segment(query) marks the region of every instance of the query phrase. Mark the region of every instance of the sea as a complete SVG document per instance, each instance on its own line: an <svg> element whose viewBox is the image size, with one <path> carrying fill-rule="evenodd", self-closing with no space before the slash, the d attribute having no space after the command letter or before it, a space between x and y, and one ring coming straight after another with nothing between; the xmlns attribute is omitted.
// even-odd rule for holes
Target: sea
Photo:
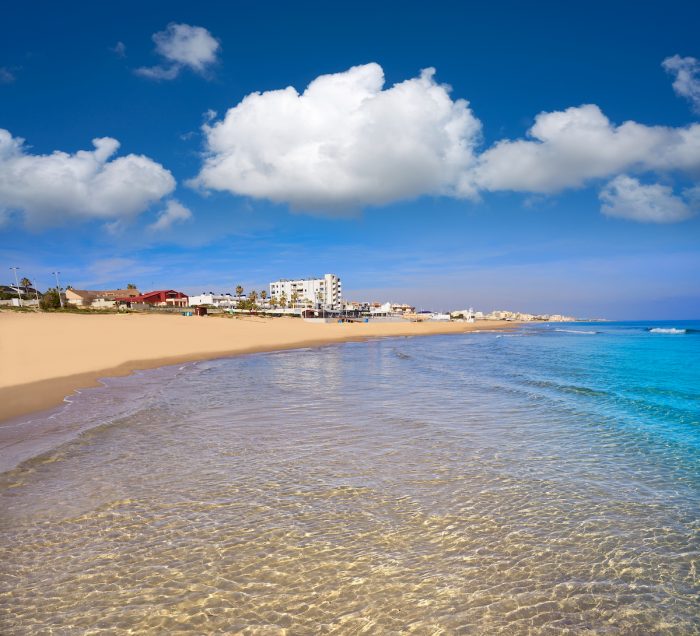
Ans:
<svg viewBox="0 0 700 636"><path fill-rule="evenodd" d="M13 422L12 426L51 431L33 455L0 475L0 634L700 634L700 322L666 321L657 323L609 322L525 325L508 332L384 339L215 360L140 372L82 392L59 409Z"/></svg>

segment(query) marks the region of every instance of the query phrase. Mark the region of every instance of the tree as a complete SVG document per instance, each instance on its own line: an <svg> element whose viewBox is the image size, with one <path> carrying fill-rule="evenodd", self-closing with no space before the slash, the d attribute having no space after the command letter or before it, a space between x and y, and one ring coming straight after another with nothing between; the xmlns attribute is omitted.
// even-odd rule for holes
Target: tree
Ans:
<svg viewBox="0 0 700 636"><path fill-rule="evenodd" d="M241 285L237 285L235 289L236 294L239 299L242 294L243 294L244 290L244 289Z"/></svg>
<svg viewBox="0 0 700 636"><path fill-rule="evenodd" d="M25 288L25 292L27 288L31 287L32 283L28 278L25 277L21 279L20 284L21 287Z"/></svg>
<svg viewBox="0 0 700 636"><path fill-rule="evenodd" d="M128 283L126 288L130 290L134 290L138 288L137 287L136 285L132 283Z"/></svg>
<svg viewBox="0 0 700 636"><path fill-rule="evenodd" d="M44 294L40 302L41 309L57 309L61 307L60 297L57 288L51 288Z"/></svg>
<svg viewBox="0 0 700 636"><path fill-rule="evenodd" d="M292 293L291 298L291 303L292 307L296 307L299 297L297 292L296 291Z"/></svg>
<svg viewBox="0 0 700 636"><path fill-rule="evenodd" d="M279 300L280 305L282 308L286 308L287 304L287 299L284 293L283 293L280 298L280 302Z"/></svg>
<svg viewBox="0 0 700 636"><path fill-rule="evenodd" d="M266 290L262 290L260 293L260 296L263 301L265 301L267 297L267 292Z"/></svg>
<svg viewBox="0 0 700 636"><path fill-rule="evenodd" d="M253 305L257 299L257 293L255 290L251 290L251 291L248 295L248 299Z"/></svg>

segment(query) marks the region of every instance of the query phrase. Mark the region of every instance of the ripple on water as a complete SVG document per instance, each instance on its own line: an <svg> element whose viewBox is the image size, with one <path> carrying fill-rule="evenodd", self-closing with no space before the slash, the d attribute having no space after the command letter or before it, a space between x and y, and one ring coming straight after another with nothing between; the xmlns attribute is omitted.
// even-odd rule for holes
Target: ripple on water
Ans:
<svg viewBox="0 0 700 636"><path fill-rule="evenodd" d="M162 384L162 391L140 396L137 382L131 390L140 407L1 477L0 631L13 634L98 632L315 633L698 633L698 457L688 440L638 435L625 412L612 413L614 397L568 390L578 383L563 379L534 386L525 373L507 378L488 371L505 363L494 337L485 336L453 362L453 339L383 341L273 356L253 356L198 365ZM484 373L464 372L479 362Z"/></svg>

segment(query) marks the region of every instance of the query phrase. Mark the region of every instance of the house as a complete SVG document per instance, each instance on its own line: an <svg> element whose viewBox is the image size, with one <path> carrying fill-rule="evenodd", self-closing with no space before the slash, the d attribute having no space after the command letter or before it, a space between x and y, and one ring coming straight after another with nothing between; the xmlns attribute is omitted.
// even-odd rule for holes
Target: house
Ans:
<svg viewBox="0 0 700 636"><path fill-rule="evenodd" d="M214 307L230 308L237 307L239 302L246 300L246 295L236 296L229 293L220 294L216 294L212 292L203 292L202 294L195 296L189 296L188 301L190 307L202 305L210 305Z"/></svg>
<svg viewBox="0 0 700 636"><path fill-rule="evenodd" d="M98 290L79 290L70 288L65 291L65 299L68 304L79 307L110 308L115 306L117 298L137 297L141 293L136 289Z"/></svg>
<svg viewBox="0 0 700 636"><path fill-rule="evenodd" d="M130 307L135 304L148 305L160 307L188 307L188 296L181 292L174 290L157 290L134 296L126 296L115 299L118 304Z"/></svg>

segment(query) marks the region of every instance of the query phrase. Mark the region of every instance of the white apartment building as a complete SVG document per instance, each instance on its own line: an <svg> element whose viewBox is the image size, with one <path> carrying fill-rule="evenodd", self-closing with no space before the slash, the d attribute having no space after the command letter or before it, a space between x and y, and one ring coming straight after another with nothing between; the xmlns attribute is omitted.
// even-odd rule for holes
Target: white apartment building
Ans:
<svg viewBox="0 0 700 636"><path fill-rule="evenodd" d="M286 298L288 304L295 293L300 303L304 301L314 304L320 303L323 307L334 308L340 308L342 301L342 284L340 278L333 274L326 274L321 278L313 278L293 280L283 279L270 283L270 298L279 302L282 297Z"/></svg>
<svg viewBox="0 0 700 636"><path fill-rule="evenodd" d="M212 291L195 296L188 296L188 303L190 307L201 305L210 305L215 307L230 308L235 308L239 300L245 300L245 296L238 297L230 294L214 294Z"/></svg>

